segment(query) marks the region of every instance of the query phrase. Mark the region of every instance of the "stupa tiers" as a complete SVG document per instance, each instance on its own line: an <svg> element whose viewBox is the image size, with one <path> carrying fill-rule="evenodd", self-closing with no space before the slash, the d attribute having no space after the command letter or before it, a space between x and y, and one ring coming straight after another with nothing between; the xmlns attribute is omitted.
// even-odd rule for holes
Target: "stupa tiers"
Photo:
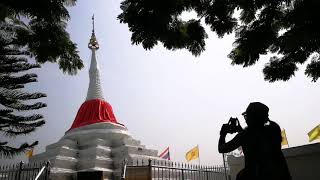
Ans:
<svg viewBox="0 0 320 180"><path fill-rule="evenodd" d="M74 121L71 127L59 141L53 144L46 146L46 151L30 158L30 162L36 162L50 160L52 166L51 171L51 179L66 180L77 179L77 172L92 171L103 171L104 179L120 179L122 162L126 159L129 161L134 161L137 159L158 159L156 150L148 149L137 140L132 138L125 126L117 122L111 106L104 98L100 78L100 72L96 56L96 51L100 48L94 32L94 20L91 38L88 46L92 54L91 59L91 63L89 71L89 85L86 99L79 109Z"/></svg>

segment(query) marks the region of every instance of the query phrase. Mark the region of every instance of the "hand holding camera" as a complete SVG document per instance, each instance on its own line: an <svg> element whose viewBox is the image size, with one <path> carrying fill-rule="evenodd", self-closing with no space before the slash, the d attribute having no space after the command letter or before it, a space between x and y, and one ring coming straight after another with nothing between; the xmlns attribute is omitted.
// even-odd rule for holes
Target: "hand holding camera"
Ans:
<svg viewBox="0 0 320 180"><path fill-rule="evenodd" d="M222 129L221 127L220 135L225 135L229 133L231 134L242 131L243 130L239 122L238 118L236 118L230 117L230 118L227 124L223 124Z"/></svg>

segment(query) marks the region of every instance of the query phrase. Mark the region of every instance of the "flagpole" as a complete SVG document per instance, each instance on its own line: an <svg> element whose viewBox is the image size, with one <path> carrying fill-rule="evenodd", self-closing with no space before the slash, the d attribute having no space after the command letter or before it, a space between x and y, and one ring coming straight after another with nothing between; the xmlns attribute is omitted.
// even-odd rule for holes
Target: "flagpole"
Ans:
<svg viewBox="0 0 320 180"><path fill-rule="evenodd" d="M289 142L286 134L287 144L288 142L288 148L290 148L289 143Z"/></svg>
<svg viewBox="0 0 320 180"><path fill-rule="evenodd" d="M225 161L225 153L222 153L223 159L223 163L224 167L225 175L226 180L228 180L226 168Z"/></svg>
<svg viewBox="0 0 320 180"><path fill-rule="evenodd" d="M199 145L197 145L198 147L198 160L200 166L200 152Z"/></svg>

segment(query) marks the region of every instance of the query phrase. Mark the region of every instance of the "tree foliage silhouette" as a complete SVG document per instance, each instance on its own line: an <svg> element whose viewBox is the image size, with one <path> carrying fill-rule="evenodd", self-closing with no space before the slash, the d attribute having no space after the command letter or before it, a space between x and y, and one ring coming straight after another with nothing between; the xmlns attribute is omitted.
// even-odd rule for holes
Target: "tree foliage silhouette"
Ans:
<svg viewBox="0 0 320 180"><path fill-rule="evenodd" d="M146 0L124 0L121 4L122 13L118 17L121 23L126 23L132 33L131 40L133 44L141 44L145 49L149 50L159 43L162 43L164 47L170 50L185 49L189 50L193 55L198 56L205 50L205 39L208 37L201 20L214 32L221 38L225 35L234 32L236 37L233 49L228 56L231 60L233 65L241 65L245 67L253 65L259 60L260 56L272 52L274 56L270 58L270 62L266 64L263 70L264 76L266 81L272 82L280 80L287 81L293 76L298 69L298 65L310 60L304 73L315 82L320 76L320 62L319 58L320 44L320 27L318 23L320 16L316 9L320 6L320 0L279 0L275 1L265 0L156 0L152 1ZM185 21L180 18L181 12L194 10L198 17L189 21ZM235 14L236 10L241 14L237 17Z"/></svg>
<svg viewBox="0 0 320 180"><path fill-rule="evenodd" d="M0 134L6 136L6 140L1 138L0 143L0 157L12 157L27 150L38 144L38 142L20 144L16 148L14 143L6 141L21 135L26 135L34 131L45 123L44 118L41 114L29 114L28 111L35 110L46 107L46 103L36 102L38 98L46 97L45 93L30 93L22 90L26 84L37 81L37 75L27 71L36 68L40 68L40 64L47 62L57 63L62 71L67 74L74 75L83 67L83 63L78 54L77 48L76 44L72 42L66 29L66 23L70 17L66 7L75 5L76 0L25 0L21 1L17 0L2 0L0 3ZM28 61L32 58L37 62L33 64Z"/></svg>
<svg viewBox="0 0 320 180"><path fill-rule="evenodd" d="M66 30L66 23L70 17L66 6L70 6L75 5L76 0L25 0L21 1L17 0L2 0L0 4L0 21L6 23L13 23L17 25L23 25L26 29L23 31L18 31L15 42L24 45L29 55L35 58L38 63L43 63L47 62L58 63L59 67L62 71L71 75L75 75L79 69L83 68L83 63L78 54L77 48L76 44L71 41L68 33Z"/></svg>

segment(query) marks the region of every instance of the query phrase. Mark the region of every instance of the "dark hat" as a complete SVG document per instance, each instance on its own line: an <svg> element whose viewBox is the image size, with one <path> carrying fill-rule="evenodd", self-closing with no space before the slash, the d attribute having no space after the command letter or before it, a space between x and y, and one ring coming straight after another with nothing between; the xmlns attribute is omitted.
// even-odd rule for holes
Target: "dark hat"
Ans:
<svg viewBox="0 0 320 180"><path fill-rule="evenodd" d="M242 113L242 115L253 114L268 115L269 109L266 105L260 102L251 102L247 108L245 112Z"/></svg>

